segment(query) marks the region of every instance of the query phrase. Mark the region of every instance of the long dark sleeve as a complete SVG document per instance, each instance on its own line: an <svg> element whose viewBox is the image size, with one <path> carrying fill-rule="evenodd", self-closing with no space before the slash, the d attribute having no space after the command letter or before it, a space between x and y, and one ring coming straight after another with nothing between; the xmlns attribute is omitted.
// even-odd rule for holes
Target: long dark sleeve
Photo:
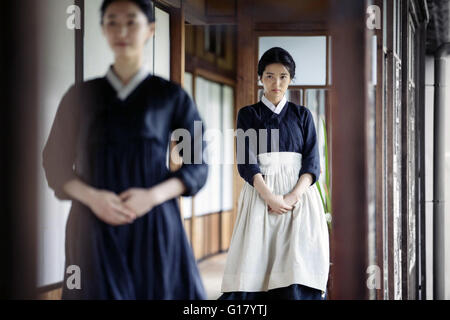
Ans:
<svg viewBox="0 0 450 320"><path fill-rule="evenodd" d="M256 174L261 173L260 167L257 162L257 140L256 135L252 138L252 130L248 131L246 130L250 129L251 117L250 115L246 113L245 108L239 110L237 118L237 130L238 128L237 137L237 165L238 171L241 177L253 187L253 179ZM243 132L239 132L239 128L243 130ZM255 132L257 134L256 129Z"/></svg>
<svg viewBox="0 0 450 320"><path fill-rule="evenodd" d="M208 174L208 166L202 153L206 148L206 144L203 139L203 135L205 127L195 104L186 92L180 88L179 95L172 119L172 130L181 129L185 129L189 132L191 141L189 141L190 157L182 152L183 162L182 166L176 171L170 173L169 177L177 177L182 181L186 188L182 196L191 196L195 194L205 185ZM190 161L183 161L187 159Z"/></svg>
<svg viewBox="0 0 450 320"><path fill-rule="evenodd" d="M43 166L49 187L54 190L55 196L61 200L70 200L69 196L63 191L63 187L66 182L77 177L74 171L74 162L76 154L76 147L79 118L79 111L78 106L75 101L76 98L74 85L66 93L60 102L51 130L42 154L43 160Z"/></svg>
<svg viewBox="0 0 450 320"><path fill-rule="evenodd" d="M311 173L313 176L313 184L319 179L320 173L320 161L318 149L318 144L316 131L311 111L305 108L306 112L303 124L304 141L302 153L302 164L300 172L300 176L305 173Z"/></svg>

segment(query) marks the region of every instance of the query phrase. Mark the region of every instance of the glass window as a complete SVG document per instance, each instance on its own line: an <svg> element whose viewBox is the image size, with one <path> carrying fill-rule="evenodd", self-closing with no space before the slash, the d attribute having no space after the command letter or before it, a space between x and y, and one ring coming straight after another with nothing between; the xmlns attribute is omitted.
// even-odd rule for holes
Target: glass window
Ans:
<svg viewBox="0 0 450 320"><path fill-rule="evenodd" d="M328 85L332 85L332 39L330 35L328 38L328 67L327 65L328 71Z"/></svg>
<svg viewBox="0 0 450 320"><path fill-rule="evenodd" d="M154 50L154 55L153 66L154 74L166 79L170 80L170 14L156 7L155 10L155 23ZM150 47L151 42L151 38L148 45L148 49L146 52L149 58L153 57L150 52L151 46Z"/></svg>
<svg viewBox="0 0 450 320"><path fill-rule="evenodd" d="M226 31L225 26L221 25L208 25L210 26L205 26L204 31L204 50L219 57L225 57L225 39L226 41L225 32Z"/></svg>
<svg viewBox="0 0 450 320"><path fill-rule="evenodd" d="M195 195L194 200L195 215L202 215L227 210L231 210L233 206L233 170L234 148L234 138L233 131L229 130L234 128L233 114L234 108L234 93L231 87L222 85L218 83L210 81L198 76L195 80L195 94L197 106L205 124L204 138L207 143L207 147L204 153L208 160L209 165L209 169L207 181L204 187Z"/></svg>
<svg viewBox="0 0 450 320"><path fill-rule="evenodd" d="M326 85L326 72L327 68L326 63L326 36L300 36L292 37L288 36L284 37L259 37L259 51L258 60L264 52L273 47L281 47L289 52L293 57L296 64L296 75L291 85Z"/></svg>
<svg viewBox="0 0 450 320"><path fill-rule="evenodd" d="M233 190L234 144L234 134L230 134L234 131L234 91L232 87L224 85L222 88L223 105L222 106L222 130L224 139L223 148L222 180L222 211L232 210L233 206Z"/></svg>
<svg viewBox="0 0 450 320"><path fill-rule="evenodd" d="M188 93L191 98L193 98L193 77L192 73L186 72L185 71L184 77L184 81L183 86L185 91Z"/></svg>
<svg viewBox="0 0 450 320"><path fill-rule="evenodd" d="M222 154L221 145L221 141L217 134L221 126L220 104L221 100L221 88L219 84L212 82L200 77L196 77L195 92L197 105L200 113L205 124L204 138L207 143L206 150L202 150L207 158L209 163L208 177L205 186L198 192L194 198L195 208L195 215L201 215L220 211L221 201L220 197L221 191L221 172L219 162Z"/></svg>
<svg viewBox="0 0 450 320"><path fill-rule="evenodd" d="M328 96L328 89L306 89L305 92L305 106L311 111L314 121L316 129L320 157L321 169L321 173L319 181L322 184L326 183L326 179L325 170L326 166L325 153L326 119L326 104ZM328 166L328 170L330 170L330 166Z"/></svg>

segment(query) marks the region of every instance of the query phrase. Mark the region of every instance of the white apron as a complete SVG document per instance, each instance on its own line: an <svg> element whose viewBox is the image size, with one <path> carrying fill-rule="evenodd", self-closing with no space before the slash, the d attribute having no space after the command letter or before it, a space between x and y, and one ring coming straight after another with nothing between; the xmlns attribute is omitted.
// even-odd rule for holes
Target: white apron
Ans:
<svg viewBox="0 0 450 320"><path fill-rule="evenodd" d="M248 292L265 291L295 284L299 284L325 291L328 279L329 265L329 239L327 223L319 193L315 185L310 186L295 205L293 210L281 215L268 212L268 207L255 188L246 182L239 196L237 219L235 223L223 278L221 292L243 291ZM293 152L272 152L258 155L258 163L262 173L265 177L265 183L273 193L284 195L290 192L295 186L298 181L301 164L301 154Z"/></svg>

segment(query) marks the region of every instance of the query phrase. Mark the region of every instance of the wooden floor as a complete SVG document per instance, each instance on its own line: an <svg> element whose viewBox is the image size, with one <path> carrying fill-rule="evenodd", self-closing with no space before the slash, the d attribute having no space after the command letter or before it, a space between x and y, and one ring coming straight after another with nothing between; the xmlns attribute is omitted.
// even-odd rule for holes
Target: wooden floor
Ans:
<svg viewBox="0 0 450 320"><path fill-rule="evenodd" d="M203 282L207 295L207 300L216 300L221 294L220 290L222 278L226 260L226 253L222 253L211 257L206 259L199 263L199 270L201 274Z"/></svg>
<svg viewBox="0 0 450 320"><path fill-rule="evenodd" d="M215 300L221 295L220 290L223 273L224 268L226 260L226 253L215 255L200 262L198 265L207 295L207 300ZM56 289L39 295L38 300L60 300L62 291L61 289Z"/></svg>

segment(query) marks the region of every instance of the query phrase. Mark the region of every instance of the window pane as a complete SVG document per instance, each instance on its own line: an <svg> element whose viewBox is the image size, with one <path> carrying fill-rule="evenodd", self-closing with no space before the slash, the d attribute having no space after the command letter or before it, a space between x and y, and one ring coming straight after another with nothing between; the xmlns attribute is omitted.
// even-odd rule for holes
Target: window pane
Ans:
<svg viewBox="0 0 450 320"><path fill-rule="evenodd" d="M222 105L223 109L222 116L222 131L224 139L223 148L222 180L222 211L231 210L233 207L233 176L234 144L234 136L233 132L234 128L234 122L233 118L234 108L234 99L233 88L226 86L222 87L223 92L222 96L223 98Z"/></svg>
<svg viewBox="0 0 450 320"><path fill-rule="evenodd" d="M292 56L296 64L296 75L292 82L292 85L326 85L326 36L299 36L297 37L259 37L259 53L258 58L261 58L264 52L273 47L281 47L289 52Z"/></svg>
<svg viewBox="0 0 450 320"><path fill-rule="evenodd" d="M332 39L330 35L328 38L328 67L327 65L328 71L328 85L332 85Z"/></svg>
<svg viewBox="0 0 450 320"><path fill-rule="evenodd" d="M156 7L155 10L155 19L156 25L154 41L155 41L154 48L155 53L154 68L154 74L166 79L170 79L170 15L166 12ZM149 43L152 42L150 38Z"/></svg>
<svg viewBox="0 0 450 320"><path fill-rule="evenodd" d="M183 86L184 88L191 98L193 98L193 77L191 73L187 72L185 72L184 77L184 81Z"/></svg>
<svg viewBox="0 0 450 320"><path fill-rule="evenodd" d="M201 116L205 124L204 138L207 143L207 147L204 153L208 160L209 166L208 178L204 187L195 195L194 200L195 215L202 215L210 213L231 210L233 206L234 138L234 95L233 88L210 81L200 77L196 77L195 82L196 101Z"/></svg>
<svg viewBox="0 0 450 320"><path fill-rule="evenodd" d="M294 103L298 105L302 105L303 91L304 90L297 89L293 89L291 90L287 90L286 96L287 100Z"/></svg>
<svg viewBox="0 0 450 320"><path fill-rule="evenodd" d="M327 96L327 89L306 89L305 92L305 106L311 111L315 124L318 142L320 158L321 168L321 174L319 180L322 185L326 182L326 177L325 170L326 166L325 157L325 134L326 126L324 126L326 119L325 109ZM328 170L331 168L328 164Z"/></svg>
<svg viewBox="0 0 450 320"><path fill-rule="evenodd" d="M220 136L221 120L221 88L219 84L207 80L197 76L196 81L196 100L199 111L202 118L205 123L205 127L204 138L207 143L207 148L203 151L207 158L209 163L208 177L205 186L198 192L194 198L195 206L195 215L201 215L220 211L221 207L221 171L220 160L222 156L222 149Z"/></svg>

